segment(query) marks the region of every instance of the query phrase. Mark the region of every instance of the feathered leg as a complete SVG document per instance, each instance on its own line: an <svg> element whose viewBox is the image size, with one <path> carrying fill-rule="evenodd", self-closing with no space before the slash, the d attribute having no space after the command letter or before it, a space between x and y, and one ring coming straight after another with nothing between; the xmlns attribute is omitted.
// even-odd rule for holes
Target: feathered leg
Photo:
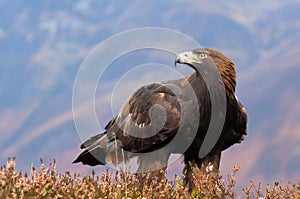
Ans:
<svg viewBox="0 0 300 199"><path fill-rule="evenodd" d="M183 172L183 183L186 188L188 188L189 193L191 193L192 190L194 186L193 175L193 170L192 170L195 165L195 162L193 161L191 162L187 162L185 165Z"/></svg>
<svg viewBox="0 0 300 199"><path fill-rule="evenodd" d="M197 167L203 174L211 172L217 172L219 169L221 154L221 152L210 155L209 155L204 158L191 161L187 161L187 162L183 171L184 177L184 184L188 189L189 193L191 193L195 186L193 172L193 168L195 168Z"/></svg>
<svg viewBox="0 0 300 199"><path fill-rule="evenodd" d="M196 164L199 169L205 173L218 171L219 170L221 155L221 151L212 155L208 155L205 157L201 159L196 160Z"/></svg>

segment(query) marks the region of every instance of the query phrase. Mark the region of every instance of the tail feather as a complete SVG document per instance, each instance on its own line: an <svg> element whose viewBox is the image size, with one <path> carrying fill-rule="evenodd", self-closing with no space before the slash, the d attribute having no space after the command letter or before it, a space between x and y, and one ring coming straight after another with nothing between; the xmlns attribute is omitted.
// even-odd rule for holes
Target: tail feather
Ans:
<svg viewBox="0 0 300 199"><path fill-rule="evenodd" d="M104 150L98 147L91 151L87 150L86 150L79 155L73 162L73 163L77 163L82 162L82 164L87 165L93 166L100 165L105 165L105 158L106 154Z"/></svg>
<svg viewBox="0 0 300 199"><path fill-rule="evenodd" d="M106 131L105 133L99 134L96 135L92 137L87 140L82 144L81 144L80 148L83 149L89 147L99 140L104 136L106 136Z"/></svg>
<svg viewBox="0 0 300 199"><path fill-rule="evenodd" d="M92 137L83 143L80 147L81 149L85 148L86 150L81 153L73 162L73 163L77 163L82 162L82 164L87 165L93 166L98 165L103 165L105 164L106 150L106 142L107 142L106 138L106 134L102 133Z"/></svg>
<svg viewBox="0 0 300 199"><path fill-rule="evenodd" d="M73 162L73 163L77 163L82 162L82 164L87 165L94 166L98 165L113 164L115 165L119 163L127 160L127 157L124 157L124 153L122 153L121 145L120 141L116 140L108 140L107 135L108 134L99 134L97 135L92 137L86 141L81 145L81 148L85 148L85 151L82 152Z"/></svg>

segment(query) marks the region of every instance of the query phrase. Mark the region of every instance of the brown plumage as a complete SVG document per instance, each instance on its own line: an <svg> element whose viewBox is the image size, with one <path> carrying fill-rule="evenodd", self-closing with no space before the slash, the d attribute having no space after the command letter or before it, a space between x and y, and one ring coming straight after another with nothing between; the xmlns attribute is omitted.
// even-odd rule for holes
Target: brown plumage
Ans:
<svg viewBox="0 0 300 199"><path fill-rule="evenodd" d="M154 171L160 168L165 168L167 161L171 153L180 153L184 155L185 171L187 178L186 183L191 185L191 166L194 165L203 170L211 163L214 171L219 168L221 152L236 143L240 143L246 134L247 116L245 109L235 96L236 80L235 64L223 54L217 50L200 48L192 51L179 54L176 58L175 63L185 64L195 69L194 73L182 79L151 84L143 87L136 91L122 108L119 112L117 116L110 121L105 128L106 131L102 134L97 135L84 142L80 147L86 149L73 163L79 162L93 166L96 165L104 165L108 163L117 164L125 159L125 161L137 155L139 159L139 171L144 172L146 167L151 167L150 171ZM222 121L222 116L224 119L224 124L218 137L215 138L215 144L209 152L203 157L199 157L199 152L204 140L212 118L212 98L217 99L217 117L215 121ZM180 143L169 147L168 145L180 130L183 142L189 142L189 146L184 151L180 147ZM225 104L219 103L222 96L224 90ZM162 151L161 155L151 155L151 152L158 151ZM130 153L120 156L124 151ZM221 78L217 78L219 73ZM192 91L187 88L191 87ZM225 110L222 106L226 106ZM196 114L200 112L200 116Z"/></svg>

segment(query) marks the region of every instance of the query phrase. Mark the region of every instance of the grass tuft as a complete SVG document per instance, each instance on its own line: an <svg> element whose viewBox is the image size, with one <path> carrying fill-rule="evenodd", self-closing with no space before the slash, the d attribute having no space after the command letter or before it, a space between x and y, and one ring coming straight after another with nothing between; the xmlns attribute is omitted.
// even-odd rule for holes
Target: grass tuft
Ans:
<svg viewBox="0 0 300 199"><path fill-rule="evenodd" d="M276 183L273 185L267 185L266 190L262 190L261 184L256 185L252 182L242 190L244 195L238 197L234 190L236 183L235 176L239 169L238 167L234 167L231 174L223 177L218 173L213 172L206 174L201 173L197 168L193 168L194 188L190 193L184 185L182 177L176 176L174 181L160 181L153 179L149 186L141 186L137 176L126 172L110 172L107 170L98 175L93 171L91 175L86 175L82 177L79 174L67 172L60 174L56 172L56 160L46 166L41 158L40 162L40 166L38 170L32 166L30 174L15 171L15 158L8 160L5 166L1 166L0 171L0 198L88 198L116 198L120 199L127 198L138 198L142 199L151 198L184 198L182 199L197 198L203 199L210 198L245 198L249 199L256 198L265 198L269 199L276 198L283 198L300 199L300 184L296 185L290 183L286 186L281 183ZM144 174L144 178L149 178L149 174Z"/></svg>

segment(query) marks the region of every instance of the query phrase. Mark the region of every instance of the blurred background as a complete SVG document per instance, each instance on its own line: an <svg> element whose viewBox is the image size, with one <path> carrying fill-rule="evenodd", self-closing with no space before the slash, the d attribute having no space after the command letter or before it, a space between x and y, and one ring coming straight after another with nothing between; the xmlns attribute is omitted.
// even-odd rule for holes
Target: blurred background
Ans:
<svg viewBox="0 0 300 199"><path fill-rule="evenodd" d="M242 187L249 184L250 180L257 182L291 181L296 183L300 181L300 14L300 1L294 0L281 1L277 0L251 1L245 0L225 1L185 1L179 0L169 1L165 0L157 1L135 0L129 2L123 1L96 1L88 0L72 1L68 0L56 1L16 1L0 0L0 145L0 164L4 165L8 157L17 157L17 169L29 172L31 164L38 165L41 156L47 164L55 158L57 162L58 173L66 171L85 173L91 172L91 167L70 164L80 152L79 146L81 142L74 124L72 112L72 92L76 74L83 60L96 45L113 35L129 29L150 26L169 28L183 33L193 38L203 46L219 49L230 57L236 64L238 82L237 95L247 109L249 116L248 136L242 144L234 146L222 154L221 171L226 176L235 164L241 168L237 175L238 185ZM112 115L109 97L122 71L107 71L106 77L97 92L97 112L99 123L103 125L111 119ZM125 67L133 66L138 63L161 60L173 68L174 55L168 55L165 60L160 55L154 56L144 52L130 55L115 63ZM181 173L180 160L169 169L171 173ZM159 76L151 76L151 81L160 81ZM103 167L95 167L98 172Z"/></svg>

